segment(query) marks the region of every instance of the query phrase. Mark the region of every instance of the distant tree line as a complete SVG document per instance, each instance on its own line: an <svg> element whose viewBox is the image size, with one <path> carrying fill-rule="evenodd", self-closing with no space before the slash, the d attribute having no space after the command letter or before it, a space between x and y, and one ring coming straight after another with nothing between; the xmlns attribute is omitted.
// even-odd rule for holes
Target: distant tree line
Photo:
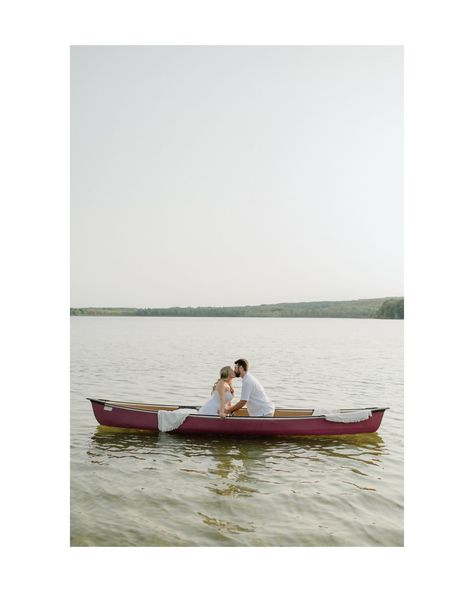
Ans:
<svg viewBox="0 0 474 592"><path fill-rule="evenodd" d="M404 299L390 299L383 302L377 313L376 318L385 319L404 319Z"/></svg>
<svg viewBox="0 0 474 592"><path fill-rule="evenodd" d="M253 306L227 307L187 307L151 308L70 308L70 316L132 316L153 317L157 316L178 317L278 317L315 318L363 318L404 319L404 299L400 298L378 299L366 299L350 301L338 301L268 304Z"/></svg>

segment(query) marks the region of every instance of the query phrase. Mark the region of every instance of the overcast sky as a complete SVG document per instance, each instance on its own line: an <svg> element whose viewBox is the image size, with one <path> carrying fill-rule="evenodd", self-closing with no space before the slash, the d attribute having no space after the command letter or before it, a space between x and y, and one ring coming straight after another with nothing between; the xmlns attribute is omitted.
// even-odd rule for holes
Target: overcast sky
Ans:
<svg viewBox="0 0 474 592"><path fill-rule="evenodd" d="M145 307L229 305L352 299L403 295L402 100L402 47L366 47L84 46L71 49L71 305Z"/></svg>

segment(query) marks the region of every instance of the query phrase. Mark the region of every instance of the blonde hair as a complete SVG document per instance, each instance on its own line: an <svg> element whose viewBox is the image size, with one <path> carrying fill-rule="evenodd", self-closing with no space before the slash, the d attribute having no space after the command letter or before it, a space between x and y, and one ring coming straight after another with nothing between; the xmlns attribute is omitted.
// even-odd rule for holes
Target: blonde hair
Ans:
<svg viewBox="0 0 474 592"><path fill-rule="evenodd" d="M221 380L225 380L229 378L233 370L231 366L226 366L220 369L220 377L214 384L212 388L211 393L214 392L215 389L220 379Z"/></svg>

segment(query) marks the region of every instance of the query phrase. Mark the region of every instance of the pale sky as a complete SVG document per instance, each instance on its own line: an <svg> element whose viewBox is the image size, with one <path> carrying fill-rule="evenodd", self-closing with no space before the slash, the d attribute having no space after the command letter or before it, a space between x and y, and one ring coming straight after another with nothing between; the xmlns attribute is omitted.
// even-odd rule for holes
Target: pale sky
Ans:
<svg viewBox="0 0 474 592"><path fill-rule="evenodd" d="M403 48L396 46L311 46L76 46L71 49L71 306L167 307L172 306L219 306L403 296L403 104Z"/></svg>

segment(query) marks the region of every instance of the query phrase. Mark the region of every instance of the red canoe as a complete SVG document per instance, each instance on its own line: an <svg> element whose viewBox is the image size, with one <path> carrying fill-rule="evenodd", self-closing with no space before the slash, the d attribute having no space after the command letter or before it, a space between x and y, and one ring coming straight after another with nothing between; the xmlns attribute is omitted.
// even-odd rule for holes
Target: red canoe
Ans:
<svg viewBox="0 0 474 592"><path fill-rule="evenodd" d="M115 401L89 398L96 419L101 425L113 427L158 431L158 411L192 410L196 412L187 416L181 425L170 433L248 436L334 435L369 433L377 431L381 423L386 408L375 407L365 408L372 413L367 419L350 423L328 420L322 415L313 415L314 409L299 409L277 408L273 417L250 417L245 408L240 410L234 415L222 419L216 416L197 414L199 407L193 406L164 405ZM365 410L364 409L341 409L336 412L342 414Z"/></svg>

